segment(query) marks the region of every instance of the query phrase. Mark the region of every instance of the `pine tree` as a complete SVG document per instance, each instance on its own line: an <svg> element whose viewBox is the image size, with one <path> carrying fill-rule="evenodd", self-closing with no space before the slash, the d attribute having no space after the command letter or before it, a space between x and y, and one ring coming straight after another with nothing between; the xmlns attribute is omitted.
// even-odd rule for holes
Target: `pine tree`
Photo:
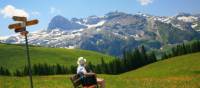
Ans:
<svg viewBox="0 0 200 88"><path fill-rule="evenodd" d="M116 59L115 64L117 66L115 66L117 74L121 73L122 68L121 65L120 60L118 59Z"/></svg>
<svg viewBox="0 0 200 88"><path fill-rule="evenodd" d="M106 64L102 56L101 61L101 73L106 73L106 68L107 70L106 65Z"/></svg>
<svg viewBox="0 0 200 88"><path fill-rule="evenodd" d="M101 65L99 64L95 66L95 73L101 74L102 73L101 70Z"/></svg>
<svg viewBox="0 0 200 88"><path fill-rule="evenodd" d="M62 74L62 69L60 65L58 63L56 66L56 74Z"/></svg>
<svg viewBox="0 0 200 88"><path fill-rule="evenodd" d="M181 54L187 54L188 52L186 48L186 46L183 42L182 47L183 53Z"/></svg>
<svg viewBox="0 0 200 88"><path fill-rule="evenodd" d="M136 68L140 67L141 65L142 67L143 61L141 57L141 54L138 49L137 47L134 52L135 61L134 59L136 66Z"/></svg>
<svg viewBox="0 0 200 88"><path fill-rule="evenodd" d="M113 74L117 74L117 69L118 69L117 65L116 60L112 62L112 64Z"/></svg>
<svg viewBox="0 0 200 88"><path fill-rule="evenodd" d="M150 57L148 59L148 63L152 63L157 61L156 56L154 52L151 52L148 57Z"/></svg>
<svg viewBox="0 0 200 88"><path fill-rule="evenodd" d="M3 75L4 71L3 73L3 67L0 67L0 75Z"/></svg>
<svg viewBox="0 0 200 88"><path fill-rule="evenodd" d="M167 59L168 59L168 55L165 53L163 53L161 58L162 60Z"/></svg>
<svg viewBox="0 0 200 88"><path fill-rule="evenodd" d="M108 74L109 74L110 70L109 64L105 64L105 73Z"/></svg>
<svg viewBox="0 0 200 88"><path fill-rule="evenodd" d="M22 74L21 71L17 69L14 74L16 76L23 76L23 72Z"/></svg>
<svg viewBox="0 0 200 88"><path fill-rule="evenodd" d="M148 64L148 59L146 53L146 51L144 46L143 44L140 48L141 57L142 63L140 64L144 65Z"/></svg>
<svg viewBox="0 0 200 88"><path fill-rule="evenodd" d="M77 66L72 66L74 65L70 66L70 71L72 74L76 74L76 70Z"/></svg>
<svg viewBox="0 0 200 88"><path fill-rule="evenodd" d="M96 73L96 67L90 62L89 61L86 67L86 69L88 72L93 71L94 72L95 71Z"/></svg>
<svg viewBox="0 0 200 88"><path fill-rule="evenodd" d="M132 57L133 59L132 55L132 51L127 51L126 53L126 57L128 58L125 58L127 62L126 63L126 67L128 70L132 69Z"/></svg>
<svg viewBox="0 0 200 88"><path fill-rule="evenodd" d="M65 66L64 67L64 74L70 74L70 73L69 69Z"/></svg>
<svg viewBox="0 0 200 88"><path fill-rule="evenodd" d="M3 67L0 67L0 75L6 76L10 76L11 74L9 70Z"/></svg>
<svg viewBox="0 0 200 88"><path fill-rule="evenodd" d="M5 74L6 76L10 76L11 74L9 70L7 69L5 69Z"/></svg>
<svg viewBox="0 0 200 88"><path fill-rule="evenodd" d="M197 44L198 48L197 46L199 52L200 50L200 41L197 41Z"/></svg>
<svg viewBox="0 0 200 88"><path fill-rule="evenodd" d="M25 65L23 72L23 76L24 74L25 76L29 74L29 68ZM33 69L32 72L33 76L35 72L34 71Z"/></svg>

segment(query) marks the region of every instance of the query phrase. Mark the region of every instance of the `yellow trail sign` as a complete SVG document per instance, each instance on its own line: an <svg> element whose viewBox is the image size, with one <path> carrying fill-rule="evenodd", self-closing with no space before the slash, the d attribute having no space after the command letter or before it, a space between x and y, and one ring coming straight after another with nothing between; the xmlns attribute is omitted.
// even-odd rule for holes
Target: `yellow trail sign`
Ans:
<svg viewBox="0 0 200 88"><path fill-rule="evenodd" d="M7 27L10 29L14 29L16 33L17 32L21 32L26 31L26 26L30 26L38 23L39 21L36 19L28 21L27 22L27 18L25 17L14 16L11 18L15 21L19 21L20 23L11 24Z"/></svg>
<svg viewBox="0 0 200 88"><path fill-rule="evenodd" d="M21 23L17 23L15 24L11 24L7 27L10 29L17 29L22 28Z"/></svg>
<svg viewBox="0 0 200 88"><path fill-rule="evenodd" d="M27 20L27 18L25 17L14 16L11 18L15 21L22 21L26 22Z"/></svg>
<svg viewBox="0 0 200 88"><path fill-rule="evenodd" d="M26 22L26 26L28 26L36 24L39 22L36 18L35 20L28 21Z"/></svg>
<svg viewBox="0 0 200 88"><path fill-rule="evenodd" d="M17 29L22 28L22 23L14 23L16 24L11 24L7 27L10 29ZM25 26L30 26L38 23L39 22L36 18L35 20L27 21L25 24Z"/></svg>

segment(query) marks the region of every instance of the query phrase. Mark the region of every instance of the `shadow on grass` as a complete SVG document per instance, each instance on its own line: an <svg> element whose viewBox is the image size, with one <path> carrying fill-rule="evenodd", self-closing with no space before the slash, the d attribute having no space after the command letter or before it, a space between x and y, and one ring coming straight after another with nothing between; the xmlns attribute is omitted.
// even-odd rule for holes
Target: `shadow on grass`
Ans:
<svg viewBox="0 0 200 88"><path fill-rule="evenodd" d="M200 70L198 71L193 71L194 74L200 74Z"/></svg>

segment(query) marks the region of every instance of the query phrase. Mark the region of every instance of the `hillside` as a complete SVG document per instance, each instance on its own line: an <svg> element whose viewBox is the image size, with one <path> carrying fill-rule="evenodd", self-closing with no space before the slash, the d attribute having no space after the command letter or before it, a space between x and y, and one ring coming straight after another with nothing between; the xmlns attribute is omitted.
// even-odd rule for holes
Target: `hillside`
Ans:
<svg viewBox="0 0 200 88"><path fill-rule="evenodd" d="M195 53L193 54L185 55L171 58L166 60L160 61L154 63L141 68L134 71L128 72L121 75L123 76L128 75L132 75L132 77L157 77L174 76L184 76L191 75L200 74L200 53Z"/></svg>
<svg viewBox="0 0 200 88"><path fill-rule="evenodd" d="M158 88L199 88L200 86L199 82L200 80L200 63L199 56L200 58L200 53L193 53L195 54L191 54L172 58L154 63L143 67L136 70L132 71L119 75L99 75L97 76L103 77L106 81L107 88ZM60 75L62 76L35 76L33 77L35 86L35 88L72 88L72 84L68 78L70 76L64 76ZM29 77L0 77L0 88L27 88L29 87L28 78Z"/></svg>
<svg viewBox="0 0 200 88"><path fill-rule="evenodd" d="M101 63L101 58L104 58L105 61L108 62L115 58L111 56L110 56L95 52L85 50L75 49L71 49L51 48L37 47L31 46L30 49L30 53L32 64L42 63L53 64L60 64L68 66L75 65L76 65L76 61L78 57L82 56L86 58L86 59L94 64ZM0 66L2 66L9 69L14 69L23 67L26 63L25 47L21 45L0 44Z"/></svg>
<svg viewBox="0 0 200 88"><path fill-rule="evenodd" d="M108 85L108 88L122 88L126 86L126 88L199 88L200 86L199 81L200 83L200 63L199 56L200 58L200 53L195 53L193 54L185 55L176 57L161 61L145 66L136 70L121 74L122 75L112 76L107 76L109 75L104 76ZM114 83L116 84L112 85L110 85Z"/></svg>

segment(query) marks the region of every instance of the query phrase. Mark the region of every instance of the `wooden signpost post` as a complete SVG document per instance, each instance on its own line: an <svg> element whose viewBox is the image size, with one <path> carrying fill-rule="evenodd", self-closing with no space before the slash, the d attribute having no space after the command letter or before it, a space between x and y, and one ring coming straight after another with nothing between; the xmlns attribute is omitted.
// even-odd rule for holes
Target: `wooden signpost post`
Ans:
<svg viewBox="0 0 200 88"><path fill-rule="evenodd" d="M14 16L13 15L13 20L16 21L20 22L19 23L11 24L7 27L10 29L14 29L14 30L17 34L19 31L21 35L25 36L26 48L26 52L28 64L29 71L30 83L30 87L33 88L32 72L31 68L31 64L29 52L28 39L27 37L28 31L26 31L26 26L29 26L34 25L38 23L38 20L35 20L27 21L27 18L26 17Z"/></svg>

